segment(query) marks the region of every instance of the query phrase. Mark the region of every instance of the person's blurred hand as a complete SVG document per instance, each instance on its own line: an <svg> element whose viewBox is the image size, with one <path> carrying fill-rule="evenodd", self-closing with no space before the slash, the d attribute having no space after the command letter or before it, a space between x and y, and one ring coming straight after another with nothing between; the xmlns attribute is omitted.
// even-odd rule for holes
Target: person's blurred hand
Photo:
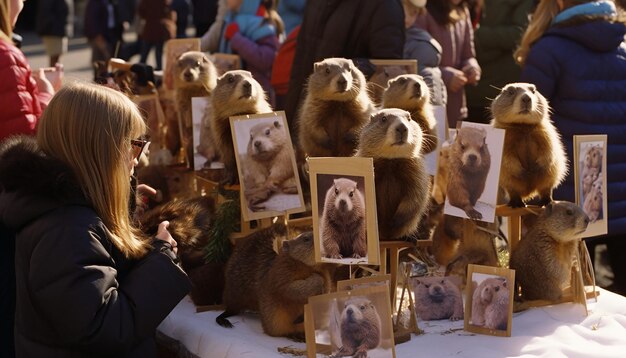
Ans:
<svg viewBox="0 0 626 358"><path fill-rule="evenodd" d="M45 69L39 69L38 71L34 71L33 73L33 77L36 81L39 92L54 95L55 91L53 86L50 82L46 77L44 70Z"/></svg>
<svg viewBox="0 0 626 358"><path fill-rule="evenodd" d="M169 225L169 221L162 221L158 226L157 234L156 235L156 239L164 241L169 243L172 247L173 252L177 254L177 243L173 238L167 229Z"/></svg>
<svg viewBox="0 0 626 358"><path fill-rule="evenodd" d="M464 73L462 71L458 70L455 69L453 72L453 76L450 81L449 86L449 90L452 92L457 92L460 90L467 84L468 80Z"/></svg>
<svg viewBox="0 0 626 358"><path fill-rule="evenodd" d="M476 84L480 81L481 74L479 70L475 67L471 65L467 65L463 68L463 72L467 78L467 84L475 85Z"/></svg>

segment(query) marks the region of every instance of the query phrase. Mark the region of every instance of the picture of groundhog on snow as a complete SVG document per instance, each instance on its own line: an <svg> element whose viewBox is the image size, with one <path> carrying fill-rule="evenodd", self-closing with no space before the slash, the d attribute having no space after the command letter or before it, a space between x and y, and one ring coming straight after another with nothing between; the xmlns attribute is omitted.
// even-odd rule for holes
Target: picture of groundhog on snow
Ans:
<svg viewBox="0 0 626 358"><path fill-rule="evenodd" d="M447 196L444 210L445 214L489 222L494 222L500 169L504 139L504 130L481 124L463 122L456 132L455 137L449 148Z"/></svg>
<svg viewBox="0 0 626 358"><path fill-rule="evenodd" d="M579 177L580 202L583 210L588 216L591 223L603 219L603 168L602 166L603 162L604 142L597 142L583 142L580 146L580 160L578 173Z"/></svg>
<svg viewBox="0 0 626 358"><path fill-rule="evenodd" d="M364 189L364 178L355 176L343 176L318 174L317 178L318 212L320 216L319 221L319 229L321 245L321 256L324 261L336 260L351 261L348 263L367 262L367 251L366 208Z"/></svg>
<svg viewBox="0 0 626 358"><path fill-rule="evenodd" d="M247 116L232 118L232 123L234 134L234 140L237 150L237 162L243 196L242 204L248 206L244 213L244 219L259 219L264 217L275 216L276 212L289 213L304 211L304 206L299 179L294 173L296 167L294 153L287 127L283 116L271 114L253 115L249 120Z"/></svg>
<svg viewBox="0 0 626 358"><path fill-rule="evenodd" d="M468 301L466 304L468 319L466 317L466 329L472 331L473 328L486 329L482 331L476 331L479 333L493 333L499 335L510 335L510 327L512 312L512 293L513 281L510 277L477 272L471 272L471 284L467 283L469 288ZM473 269L480 267L472 265ZM505 331L503 332L492 332L494 331ZM508 271L508 269L502 269Z"/></svg>
<svg viewBox="0 0 626 358"><path fill-rule="evenodd" d="M308 323L307 330L307 337L313 338L310 332L314 330L314 338L310 341L317 347L331 347L327 349L323 348L315 352L332 357L395 357L388 288L380 286L349 291L341 291L325 295L310 297L309 302L313 316L312 323Z"/></svg>

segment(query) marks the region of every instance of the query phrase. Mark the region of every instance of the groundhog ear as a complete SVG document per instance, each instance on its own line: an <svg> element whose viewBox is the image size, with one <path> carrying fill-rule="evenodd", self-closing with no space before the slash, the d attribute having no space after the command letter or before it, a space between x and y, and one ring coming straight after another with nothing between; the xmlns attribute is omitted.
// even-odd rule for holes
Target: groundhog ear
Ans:
<svg viewBox="0 0 626 358"><path fill-rule="evenodd" d="M274 121L274 123L273 123L275 128L281 128L280 122L278 121Z"/></svg>
<svg viewBox="0 0 626 358"><path fill-rule="evenodd" d="M205 56L203 54L202 58L202 62L205 63L209 63L209 59Z"/></svg>
<svg viewBox="0 0 626 358"><path fill-rule="evenodd" d="M316 72L320 69L322 65L321 62L316 62L318 63L314 63L314 72Z"/></svg>

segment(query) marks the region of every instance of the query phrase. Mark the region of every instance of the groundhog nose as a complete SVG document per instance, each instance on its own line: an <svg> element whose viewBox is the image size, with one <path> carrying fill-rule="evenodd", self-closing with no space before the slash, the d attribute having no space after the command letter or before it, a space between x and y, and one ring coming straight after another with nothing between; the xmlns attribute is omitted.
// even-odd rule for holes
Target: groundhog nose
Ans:
<svg viewBox="0 0 626 358"><path fill-rule="evenodd" d="M254 144L255 147L258 148L261 146L261 142L259 141L255 141Z"/></svg>
<svg viewBox="0 0 626 358"><path fill-rule="evenodd" d="M337 84L340 90L345 90L347 87L347 80L344 78L340 78L337 82Z"/></svg>
<svg viewBox="0 0 626 358"><path fill-rule="evenodd" d="M414 95L417 96L421 96L421 88L419 84L420 83L415 83L414 86Z"/></svg>
<svg viewBox="0 0 626 358"><path fill-rule="evenodd" d="M529 95L525 94L521 97L521 99L522 103L526 105L530 104L531 103L531 99Z"/></svg>
<svg viewBox="0 0 626 358"><path fill-rule="evenodd" d="M193 79L193 75L189 72L185 72L184 75L184 79L188 81L191 81Z"/></svg>
<svg viewBox="0 0 626 358"><path fill-rule="evenodd" d="M246 89L251 89L251 83L247 81L246 80L243 84L243 88Z"/></svg>
<svg viewBox="0 0 626 358"><path fill-rule="evenodd" d="M470 154L468 157L468 161L472 163L475 163L477 160L478 159L476 155L474 154Z"/></svg>
<svg viewBox="0 0 626 358"><path fill-rule="evenodd" d="M347 206L347 202L343 199L342 198L339 202L340 207L344 208L345 207Z"/></svg>
<svg viewBox="0 0 626 358"><path fill-rule="evenodd" d="M346 311L349 316L350 316L354 313L353 312L352 308L350 308Z"/></svg>
<svg viewBox="0 0 626 358"><path fill-rule="evenodd" d="M407 131L408 130L406 126L404 125L400 125L396 127L396 131L400 138L403 138Z"/></svg>

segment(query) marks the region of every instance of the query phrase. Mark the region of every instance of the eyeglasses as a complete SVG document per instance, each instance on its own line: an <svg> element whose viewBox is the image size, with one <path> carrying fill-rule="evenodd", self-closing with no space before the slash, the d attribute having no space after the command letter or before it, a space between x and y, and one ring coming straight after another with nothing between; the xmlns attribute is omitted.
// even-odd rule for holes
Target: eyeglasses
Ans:
<svg viewBox="0 0 626 358"><path fill-rule="evenodd" d="M146 146L146 145L150 142L145 140L131 139L131 144L133 152L133 158L139 160L141 154Z"/></svg>

